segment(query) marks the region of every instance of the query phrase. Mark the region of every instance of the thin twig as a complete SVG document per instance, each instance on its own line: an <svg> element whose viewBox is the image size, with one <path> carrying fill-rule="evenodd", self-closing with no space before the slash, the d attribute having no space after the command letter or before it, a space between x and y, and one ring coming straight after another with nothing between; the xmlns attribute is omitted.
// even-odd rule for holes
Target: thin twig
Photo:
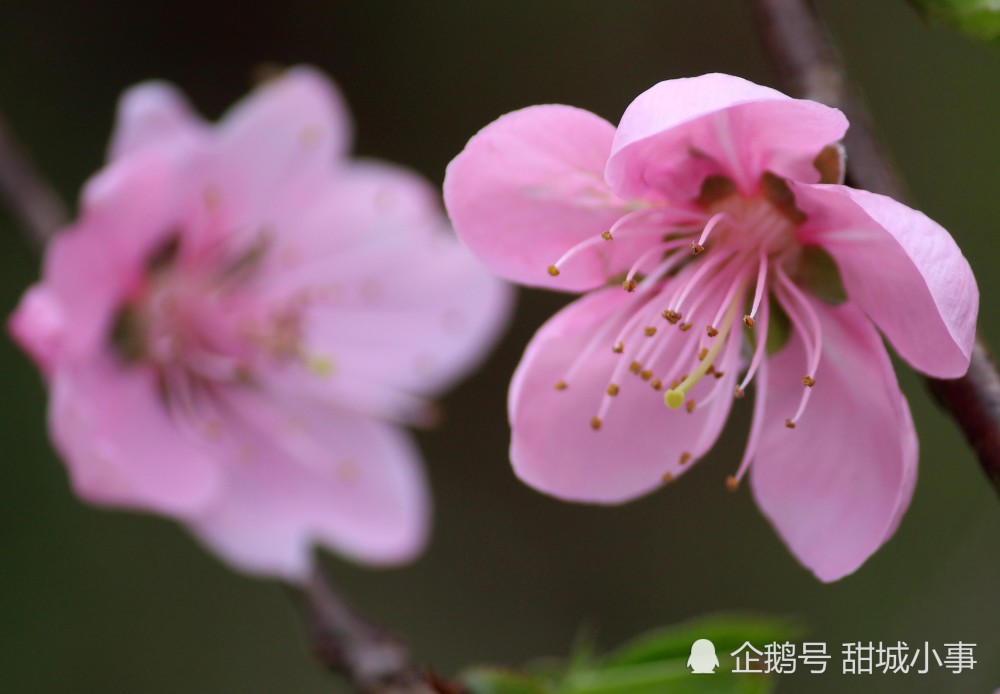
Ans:
<svg viewBox="0 0 1000 694"><path fill-rule="evenodd" d="M412 662L404 644L397 636L372 623L353 609L337 591L320 570L316 570L307 584L300 591L305 607L307 626L315 656L330 670L346 677L358 691L370 694L433 694L444 689L431 686L420 671Z"/></svg>
<svg viewBox="0 0 1000 694"><path fill-rule="evenodd" d="M857 187L884 194L905 202L908 197L905 187L878 141L871 123L857 94L847 82L846 72L830 35L820 22L809 0L751 0L764 46L785 89L796 96L813 99L845 111L851 125L844 142L848 155L848 179ZM929 388L943 406L951 412L976 452L983 470L1000 493L1000 375L986 343L977 337L973 352L970 368L966 376L955 380L926 379Z"/></svg>
<svg viewBox="0 0 1000 694"><path fill-rule="evenodd" d="M9 208L17 218L28 237L36 247L43 247L52 234L67 222L68 216L65 205L49 184L40 176L27 155L17 142L4 120L0 117L0 193Z"/></svg>

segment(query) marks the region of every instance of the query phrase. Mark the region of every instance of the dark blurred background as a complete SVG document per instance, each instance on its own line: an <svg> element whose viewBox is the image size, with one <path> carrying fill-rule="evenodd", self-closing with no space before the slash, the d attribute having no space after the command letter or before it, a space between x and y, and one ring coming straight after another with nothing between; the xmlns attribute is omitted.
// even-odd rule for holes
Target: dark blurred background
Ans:
<svg viewBox="0 0 1000 694"><path fill-rule="evenodd" d="M582 624L596 628L600 645L608 648L645 629L712 611L745 610L801 618L814 640L828 641L836 670L842 641L976 642L979 663L972 672L853 677L800 675L784 679L779 692L987 692L1000 683L1000 504L949 416L937 409L917 377L900 368L922 441L920 479L911 508L895 538L856 574L832 585L821 585L790 556L744 490L733 496L723 486L743 447L749 406L741 406L714 453L679 483L636 503L612 509L566 505L522 487L508 469L505 394L509 377L530 335L566 297L524 290L511 331L485 368L443 400L449 417L439 429L420 433L436 497L436 531L426 556L405 569L374 572L324 558L339 583L362 608L407 636L418 656L446 674L474 661L513 664L541 655L565 653ZM720 70L772 85L745 3L738 0L387 2L108 0L101 2L4 0L0 12L0 108L45 173L69 200L101 164L118 93L133 82L155 77L176 81L212 119L245 92L259 63L315 63L340 83L357 122L357 153L406 163L440 184L445 166L477 129L506 111L536 103L565 102L590 109L615 122L633 97L659 80ZM74 499L44 431L45 394L33 366L5 339L0 342L0 431L4 451L0 487L0 692L345 692L312 662L288 596L282 586L232 574L170 521L86 507ZM829 0L819 3L920 208L951 230L972 262L983 296L980 330L999 345L998 212L1000 52L921 21L903 0ZM7 315L37 272L37 261L5 210L0 213L0 310Z"/></svg>

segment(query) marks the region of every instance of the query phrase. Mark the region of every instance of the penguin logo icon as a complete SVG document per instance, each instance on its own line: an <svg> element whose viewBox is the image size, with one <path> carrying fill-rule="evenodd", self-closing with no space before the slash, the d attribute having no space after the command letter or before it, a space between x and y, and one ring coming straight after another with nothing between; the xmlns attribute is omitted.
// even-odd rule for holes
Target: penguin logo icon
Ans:
<svg viewBox="0 0 1000 694"><path fill-rule="evenodd" d="M691 652L686 666L690 668L693 674L714 674L714 671L720 664L716 653L714 644L708 639L699 639L692 644Z"/></svg>

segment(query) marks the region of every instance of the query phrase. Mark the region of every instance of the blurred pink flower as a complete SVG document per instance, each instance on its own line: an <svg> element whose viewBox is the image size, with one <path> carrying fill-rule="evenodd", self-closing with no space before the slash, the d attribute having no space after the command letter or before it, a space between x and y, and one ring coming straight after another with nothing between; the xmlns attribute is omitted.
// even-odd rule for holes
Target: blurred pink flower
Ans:
<svg viewBox="0 0 1000 694"><path fill-rule="evenodd" d="M843 153L837 144L849 125L841 112L724 74L661 82L636 98L616 128L590 112L559 105L536 106L508 114L480 131L450 165L445 182L445 202L460 238L500 275L523 284L588 293L544 324L529 345L511 384L509 403L514 471L528 484L563 499L601 503L627 501L675 478L706 453L720 434L734 398L755 381L754 415L745 456L728 483L734 490L749 468L754 498L795 555L823 581L835 580L856 570L893 533L910 500L916 476L917 442L910 413L875 325L913 367L934 377L953 378L966 372L975 330L979 294L969 266L947 231L920 213L888 198L842 186Z"/></svg>
<svg viewBox="0 0 1000 694"><path fill-rule="evenodd" d="M176 517L222 557L243 570L302 580L311 566L311 545L318 542L360 562L379 564L407 561L423 548L428 530L429 501L417 451L409 436L392 422L419 420L428 410L422 397L439 392L483 356L505 321L510 297L507 287L487 273L447 230L435 191L416 175L387 163L348 160L350 121L336 87L314 70L297 67L260 87L212 127L196 116L176 89L164 83L143 83L123 95L108 164L83 191L80 220L58 237L47 250L42 281L27 292L10 322L11 332L42 368L51 389L50 429L79 495L94 503L148 510Z"/></svg>

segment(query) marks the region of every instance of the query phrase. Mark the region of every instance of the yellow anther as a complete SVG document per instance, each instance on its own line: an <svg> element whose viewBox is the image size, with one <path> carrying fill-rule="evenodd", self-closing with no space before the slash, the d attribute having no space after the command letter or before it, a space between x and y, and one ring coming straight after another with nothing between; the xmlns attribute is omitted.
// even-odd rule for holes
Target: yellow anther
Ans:
<svg viewBox="0 0 1000 694"><path fill-rule="evenodd" d="M624 344L621 342L616 342L612 348L613 353L620 354L624 351Z"/></svg>
<svg viewBox="0 0 1000 694"><path fill-rule="evenodd" d="M680 330L684 332L688 331L692 328L692 324L690 323L684 323L679 326Z"/></svg>
<svg viewBox="0 0 1000 694"><path fill-rule="evenodd" d="M313 356L307 359L307 367L309 371L318 376L323 378L331 376L334 370L333 362L329 358L322 356Z"/></svg>
<svg viewBox="0 0 1000 694"><path fill-rule="evenodd" d="M720 379L724 376L724 372L718 371L714 371L713 374L714 378L719 379Z"/></svg>
<svg viewBox="0 0 1000 694"><path fill-rule="evenodd" d="M755 319L748 315L743 316L743 321L746 326L747 327L752 329L755 325Z"/></svg>
<svg viewBox="0 0 1000 694"><path fill-rule="evenodd" d="M699 355L700 361L694 371L682 377L680 382L665 394L664 399L667 406L671 409L677 409L684 401L686 395L705 374L713 367L714 363L726 341L727 336L733 322L734 314L737 305L735 300L729 307L723 321L720 339L714 341L703 357Z"/></svg>
<svg viewBox="0 0 1000 694"><path fill-rule="evenodd" d="M688 413L692 413L694 411L696 403L694 399L687 401L685 407Z"/></svg>
<svg viewBox="0 0 1000 694"><path fill-rule="evenodd" d="M664 484L670 484L674 478L671 472L664 472L661 478Z"/></svg>
<svg viewBox="0 0 1000 694"><path fill-rule="evenodd" d="M740 481L734 476L731 475L726 478L726 487L728 491L733 492L737 491L740 483Z"/></svg>
<svg viewBox="0 0 1000 694"><path fill-rule="evenodd" d="M639 374L643 381L648 381L650 380L652 376L652 372L648 370L642 370Z"/></svg>
<svg viewBox="0 0 1000 694"><path fill-rule="evenodd" d="M681 407L685 399L685 393L682 391L675 388L672 388L665 393L664 400L668 408L676 410Z"/></svg>
<svg viewBox="0 0 1000 694"><path fill-rule="evenodd" d="M549 265L547 269L549 275L554 277L560 275L560 270L554 265Z"/></svg>
<svg viewBox="0 0 1000 694"><path fill-rule="evenodd" d="M719 331L714 327L710 325L711 326L707 326L706 331L708 336L713 338L717 336Z"/></svg>
<svg viewBox="0 0 1000 694"><path fill-rule="evenodd" d="M698 358L701 362L708 356L709 350L708 348L702 348L698 354ZM714 370L714 368L710 366L709 368L709 372Z"/></svg>
<svg viewBox="0 0 1000 694"><path fill-rule="evenodd" d="M697 255L701 254L705 250L704 246L696 242L692 242L691 245L692 251L692 255Z"/></svg>
<svg viewBox="0 0 1000 694"><path fill-rule="evenodd" d="M558 391L562 391L567 389L568 385L564 380L558 380L554 385L554 389Z"/></svg>
<svg viewBox="0 0 1000 694"><path fill-rule="evenodd" d="M688 452L685 452L680 455L679 464L683 466L689 462L692 458L692 454Z"/></svg>
<svg viewBox="0 0 1000 694"><path fill-rule="evenodd" d="M653 379L650 384L653 389L658 391L662 389L662 381L659 379Z"/></svg>
<svg viewBox="0 0 1000 694"><path fill-rule="evenodd" d="M675 311L667 309L662 313L662 317L668 321L672 324L678 323L681 318L681 314Z"/></svg>
<svg viewBox="0 0 1000 694"><path fill-rule="evenodd" d="M813 387L816 383L815 379L807 375L803 377L802 382L804 386L809 388Z"/></svg>
<svg viewBox="0 0 1000 694"><path fill-rule="evenodd" d="M620 391L619 385L615 384L609 384L607 390L607 394L613 397L618 395Z"/></svg>
<svg viewBox="0 0 1000 694"><path fill-rule="evenodd" d="M601 419L595 416L591 418L590 423L591 428L596 431L601 429L602 423Z"/></svg>
<svg viewBox="0 0 1000 694"><path fill-rule="evenodd" d="M604 240L609 241L613 240L613 236L610 230L606 231L604 231L601 235Z"/></svg>
<svg viewBox="0 0 1000 694"><path fill-rule="evenodd" d="M738 386L734 388L733 398L738 399L742 399L745 395L745 391Z"/></svg>
<svg viewBox="0 0 1000 694"><path fill-rule="evenodd" d="M625 291L631 293L635 291L637 287L637 282L633 279L628 279L623 282L623 287Z"/></svg>
<svg viewBox="0 0 1000 694"><path fill-rule="evenodd" d="M629 370L634 374L639 374L642 369L641 363L634 361L629 365Z"/></svg>
<svg viewBox="0 0 1000 694"><path fill-rule="evenodd" d="M790 419L786 419L785 422L785 426L790 429L794 429L796 427L796 423L794 422Z"/></svg>
<svg viewBox="0 0 1000 694"><path fill-rule="evenodd" d="M647 337L651 337L655 335L657 331L658 330L654 327L651 326L644 328L644 333Z"/></svg>

